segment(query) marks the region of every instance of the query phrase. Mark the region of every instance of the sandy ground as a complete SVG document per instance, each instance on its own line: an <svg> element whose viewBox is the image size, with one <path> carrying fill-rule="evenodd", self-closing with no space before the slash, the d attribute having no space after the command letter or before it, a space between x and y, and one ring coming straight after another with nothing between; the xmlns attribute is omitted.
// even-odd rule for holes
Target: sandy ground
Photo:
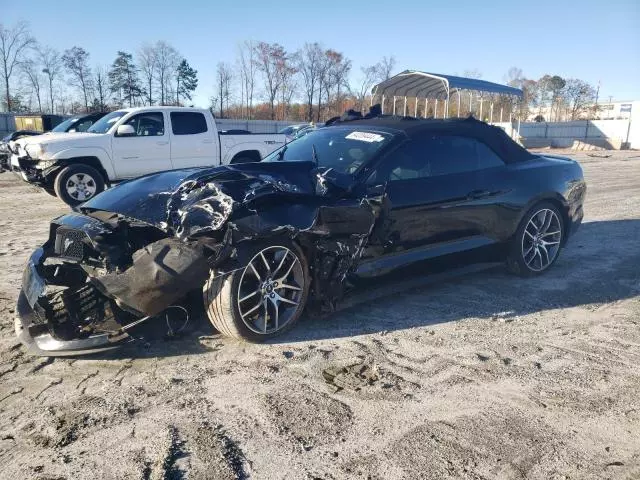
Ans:
<svg viewBox="0 0 640 480"><path fill-rule="evenodd" d="M13 316L23 265L30 251L46 239L49 219L67 210L63 204L6 173L0 175L0 476L4 478L77 479L114 478L399 479L432 478L637 479L640 473L640 153L610 151L607 159L574 154L582 162L588 183L585 224L563 252L554 269L537 279L518 279L498 268L435 279L409 279L406 283L367 293L364 301L327 318L303 320L294 331L271 345L248 345L219 337L204 323L187 337L170 341L159 339L100 357L56 360L27 356L13 336Z"/></svg>

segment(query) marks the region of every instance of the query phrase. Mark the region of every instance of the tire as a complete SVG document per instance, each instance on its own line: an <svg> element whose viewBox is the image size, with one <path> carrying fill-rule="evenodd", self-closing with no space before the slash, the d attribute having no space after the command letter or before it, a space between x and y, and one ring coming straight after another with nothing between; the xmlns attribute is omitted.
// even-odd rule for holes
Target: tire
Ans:
<svg viewBox="0 0 640 480"><path fill-rule="evenodd" d="M219 275L214 270L203 288L203 298L207 315L214 327L223 335L255 343L261 342L279 335L292 328L299 319L304 309L308 296L310 280L307 262L301 250L291 242L280 242L257 247L252 252L251 260L245 267L225 275ZM266 304L268 316L264 314Z"/></svg>
<svg viewBox="0 0 640 480"><path fill-rule="evenodd" d="M57 196L68 205L75 206L80 204L92 198L103 191L105 187L104 178L97 170L90 166L79 164L74 164L66 167L59 172L54 182L54 189Z"/></svg>
<svg viewBox="0 0 640 480"><path fill-rule="evenodd" d="M566 230L563 217L559 209L550 202L542 202L537 204L526 213L521 222L509 245L509 253L507 259L507 267L509 271L520 276L527 277L535 276L545 272L557 261L562 247Z"/></svg>

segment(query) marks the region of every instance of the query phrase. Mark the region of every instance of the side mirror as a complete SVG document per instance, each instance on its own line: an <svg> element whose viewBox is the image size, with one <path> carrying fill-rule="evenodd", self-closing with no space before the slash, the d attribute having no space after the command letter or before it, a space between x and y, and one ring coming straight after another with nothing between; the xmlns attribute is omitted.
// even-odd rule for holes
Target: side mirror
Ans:
<svg viewBox="0 0 640 480"><path fill-rule="evenodd" d="M135 136L136 134L134 127L132 125L124 124L125 125L120 125L117 127L116 136L119 137Z"/></svg>

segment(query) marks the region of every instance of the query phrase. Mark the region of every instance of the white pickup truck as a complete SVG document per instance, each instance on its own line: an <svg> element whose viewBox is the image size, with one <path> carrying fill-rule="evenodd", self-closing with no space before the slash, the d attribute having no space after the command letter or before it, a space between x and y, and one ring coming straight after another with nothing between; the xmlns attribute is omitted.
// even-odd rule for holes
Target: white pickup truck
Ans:
<svg viewBox="0 0 640 480"><path fill-rule="evenodd" d="M218 132L214 118L208 110L182 107L145 107L123 109L109 113L90 127L86 132L34 137L35 141L25 141L10 159L25 181L38 185L73 206L86 201L102 191L110 183L164 170L198 166L212 166L231 163L256 162L286 142L285 136L281 134L252 134L244 132Z"/></svg>

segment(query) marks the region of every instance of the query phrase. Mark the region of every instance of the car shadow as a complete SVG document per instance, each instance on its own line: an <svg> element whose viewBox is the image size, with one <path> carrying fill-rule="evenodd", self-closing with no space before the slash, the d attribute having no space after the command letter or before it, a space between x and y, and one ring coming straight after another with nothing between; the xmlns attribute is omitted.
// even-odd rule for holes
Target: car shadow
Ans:
<svg viewBox="0 0 640 480"><path fill-rule="evenodd" d="M430 275L396 276L379 280L376 287L353 293L345 299L339 311L316 318L304 317L292 331L270 342L274 344L338 338L421 327L475 318L486 318L516 320L518 316L555 309L602 304L640 295L640 250L636 241L640 236L640 220L597 221L585 223L569 241L556 263L547 273L531 278L521 278L508 273L502 264L476 264Z"/></svg>
<svg viewBox="0 0 640 480"><path fill-rule="evenodd" d="M437 325L442 323L462 321L472 318L490 318L512 321L523 315L555 309L607 303L640 295L640 250L636 242L640 235L640 219L586 222L569 241L555 265L547 273L531 278L521 278L508 273L501 263L481 263L446 269L439 265L437 273L417 273L398 272L354 291L341 302L335 312L315 317L305 314L293 330L268 342L273 345L333 339ZM93 354L91 358L112 359L162 357L200 354L216 350L226 339L213 329L201 310L192 315L190 328L182 335L168 339L163 335L167 330L149 322L136 341L112 351Z"/></svg>

